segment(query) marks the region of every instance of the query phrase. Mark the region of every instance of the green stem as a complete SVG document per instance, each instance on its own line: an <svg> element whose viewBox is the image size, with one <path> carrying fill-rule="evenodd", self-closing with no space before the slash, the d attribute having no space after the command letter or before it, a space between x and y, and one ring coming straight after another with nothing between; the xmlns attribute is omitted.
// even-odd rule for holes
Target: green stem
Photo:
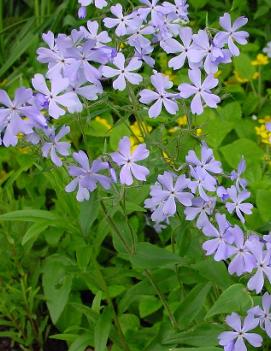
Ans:
<svg viewBox="0 0 271 351"><path fill-rule="evenodd" d="M262 74L261 70L261 66L259 66L259 70L258 71L259 75L258 80L258 94L261 98L261 89L262 85L261 72Z"/></svg>
<svg viewBox="0 0 271 351"><path fill-rule="evenodd" d="M40 7L39 0L35 0L34 7L35 14L37 25L41 24L40 23Z"/></svg>
<svg viewBox="0 0 271 351"><path fill-rule="evenodd" d="M135 95L133 90L129 84L127 85L128 89L128 94L132 103L133 107L133 112L136 119L138 123L139 127L141 133L143 138L145 139L145 137L148 132L142 120L140 115L138 113L138 102Z"/></svg>
<svg viewBox="0 0 271 351"><path fill-rule="evenodd" d="M162 292L159 287L154 280L151 272L147 269L143 271L144 272L157 294L167 313L173 328L176 329L178 329L177 321L176 320L165 298Z"/></svg>
<svg viewBox="0 0 271 351"><path fill-rule="evenodd" d="M108 222L112 227L114 230L114 231L122 243L125 248L125 249L129 255L133 255L133 253L129 246L126 242L122 235L118 229L112 218L108 215L107 210L103 201L101 199L101 206L105 216Z"/></svg>
<svg viewBox="0 0 271 351"><path fill-rule="evenodd" d="M120 204L122 208L126 223L129 229L131 235L132 241L132 255L134 255L136 250L135 248L136 246L136 241L135 236L133 230L130 225L128 218L126 207L126 189L124 185L123 189L123 193L122 198L120 202Z"/></svg>
<svg viewBox="0 0 271 351"><path fill-rule="evenodd" d="M4 28L3 17L3 1L5 0L0 0L0 33L2 32ZM0 35L0 57L1 63L3 63L4 57L4 46L3 37L4 36Z"/></svg>
<svg viewBox="0 0 271 351"><path fill-rule="evenodd" d="M100 279L101 287L105 294L108 305L112 308L114 322L118 332L120 340L120 342L124 351L130 351L129 345L128 345L124 335L122 331L118 316L116 311L112 300L110 296L109 290L106 282L104 278L101 270L97 262L95 261L93 261L95 267Z"/></svg>

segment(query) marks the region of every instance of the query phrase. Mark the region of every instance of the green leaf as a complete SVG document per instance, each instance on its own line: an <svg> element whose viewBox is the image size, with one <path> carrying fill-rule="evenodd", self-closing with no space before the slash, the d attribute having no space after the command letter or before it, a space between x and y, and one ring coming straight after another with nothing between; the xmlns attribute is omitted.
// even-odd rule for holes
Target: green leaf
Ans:
<svg viewBox="0 0 271 351"><path fill-rule="evenodd" d="M253 301L248 292L246 288L241 284L236 284L231 286L222 293L211 308L206 315L205 320L215 315L224 313L227 314L235 311L238 312L246 312L249 308L253 306Z"/></svg>
<svg viewBox="0 0 271 351"><path fill-rule="evenodd" d="M43 268L43 273L42 280L44 291L45 297L47 301L47 304L53 323L56 324L64 309L68 301L72 285L72 277L70 273L66 275L66 266L72 264L66 257L58 256L52 256L47 259Z"/></svg>
<svg viewBox="0 0 271 351"><path fill-rule="evenodd" d="M97 218L99 213L100 206L100 202L98 201L97 196L94 192L91 196L90 200L86 201L80 203L80 211L79 220L82 232L86 237L88 235L92 225Z"/></svg>
<svg viewBox="0 0 271 351"><path fill-rule="evenodd" d="M112 320L112 310L110 307L106 307L103 312L99 317L99 318L95 327L94 333L95 347L95 351L105 351L111 328Z"/></svg>
<svg viewBox="0 0 271 351"><path fill-rule="evenodd" d="M242 112L241 107L239 102L235 101L227 104L222 107L219 107L218 110L218 114L226 121L233 123L233 125L239 121L241 120Z"/></svg>
<svg viewBox="0 0 271 351"><path fill-rule="evenodd" d="M71 344L68 351L85 351L87 347L93 344L93 338L88 334L90 333L86 333L86 334L79 335L77 336L75 341Z"/></svg>
<svg viewBox="0 0 271 351"><path fill-rule="evenodd" d="M221 351L221 348L215 347L200 347L198 348L172 348L169 350L174 351Z"/></svg>
<svg viewBox="0 0 271 351"><path fill-rule="evenodd" d="M209 259L202 260L197 262L196 264L192 265L192 268L200 273L201 276L212 282L216 284L223 289L225 289L234 283L226 268L225 264L222 262L217 262L212 259L213 258L207 258Z"/></svg>
<svg viewBox="0 0 271 351"><path fill-rule="evenodd" d="M35 42L36 35L30 32L31 25L32 27L35 19L32 19L29 23L29 28L25 35L19 40L18 39L16 43L12 48L12 49L9 54L9 59L5 61L5 63L1 66L0 71L0 77L4 75L9 68L18 60L33 43L34 40Z"/></svg>
<svg viewBox="0 0 271 351"><path fill-rule="evenodd" d="M96 137L109 137L111 133L113 121L111 115L107 114L103 114L102 116L96 116L96 119L89 122L85 131L87 135L90 135Z"/></svg>
<svg viewBox="0 0 271 351"><path fill-rule="evenodd" d="M139 307L139 313L141 318L145 318L145 317L150 315L158 310L159 310L162 305L161 301L154 296L143 296L140 298Z"/></svg>
<svg viewBox="0 0 271 351"><path fill-rule="evenodd" d="M225 331L225 326L221 324L221 325L209 323L205 323L196 327L192 331L184 332L178 334L163 341L163 343L172 345L173 344L182 344L191 346L202 347L208 347L217 346L218 340L218 336L221 332Z"/></svg>
<svg viewBox="0 0 271 351"><path fill-rule="evenodd" d="M220 148L220 150L228 163L231 167L236 168L242 156L244 156L248 164L249 165L254 162L256 163L260 162L263 158L264 154L263 150L254 142L248 139L244 138L242 139L236 140L236 141Z"/></svg>
<svg viewBox="0 0 271 351"><path fill-rule="evenodd" d="M92 255L93 257L93 251L92 247L88 246L84 246L76 249L76 258L78 263L78 267L83 271L86 271L91 258Z"/></svg>
<svg viewBox="0 0 271 351"><path fill-rule="evenodd" d="M33 209L29 210L19 210L7 213L0 215L0 221L13 221L15 220L28 222L29 221L33 221L34 222L38 220L42 220L55 221L59 220L61 218L59 216L51 212L44 210L38 210Z"/></svg>
<svg viewBox="0 0 271 351"><path fill-rule="evenodd" d="M207 4L208 0L190 0L190 2L195 9L200 9L202 8Z"/></svg>
<svg viewBox="0 0 271 351"><path fill-rule="evenodd" d="M130 257L131 262L134 267L141 268L150 268L165 267L163 266L178 264L182 265L187 261L182 258L170 252L163 248L158 247L149 243L141 242L136 244L136 254Z"/></svg>
<svg viewBox="0 0 271 351"><path fill-rule="evenodd" d="M123 136L130 136L131 134L131 132L127 125L123 123L113 127L110 137L110 145L112 149L112 150L116 150L118 148L118 144L120 140Z"/></svg>
<svg viewBox="0 0 271 351"><path fill-rule="evenodd" d="M136 315L126 313L128 314L122 314L119 318L121 328L124 334L126 334L127 331L131 330L135 331L139 329L140 325L140 321L138 317Z"/></svg>
<svg viewBox="0 0 271 351"><path fill-rule="evenodd" d="M267 190L258 190L256 194L256 201L257 207L259 211L261 218L265 221L270 221L271 219L270 203L271 195L271 191Z"/></svg>
<svg viewBox="0 0 271 351"><path fill-rule="evenodd" d="M254 73L256 72L255 67L251 64L251 60L247 54L241 53L239 56L234 58L233 61L235 69L241 78L249 80L252 80L253 78Z"/></svg>
<svg viewBox="0 0 271 351"><path fill-rule="evenodd" d="M199 284L194 287L181 303L175 313L175 316L179 326L182 328L189 326L201 311L202 308L206 300L208 294L211 288L211 283L205 284Z"/></svg>
<svg viewBox="0 0 271 351"><path fill-rule="evenodd" d="M40 234L48 228L48 224L42 223L36 222L38 223L35 223L29 228L25 234L22 239L22 245L24 245L30 241L31 239L33 242L36 241L39 235Z"/></svg>

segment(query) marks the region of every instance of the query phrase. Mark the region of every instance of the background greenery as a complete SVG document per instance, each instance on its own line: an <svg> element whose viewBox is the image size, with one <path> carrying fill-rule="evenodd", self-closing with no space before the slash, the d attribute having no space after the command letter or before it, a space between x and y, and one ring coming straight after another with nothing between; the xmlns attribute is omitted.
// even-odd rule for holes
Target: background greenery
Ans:
<svg viewBox="0 0 271 351"><path fill-rule="evenodd" d="M49 161L41 159L39 151L21 142L18 148L0 149L0 249L0 341L10 350L11 345L17 350L58 350L83 351L88 345L99 351L110 350L161 351L172 349L191 351L217 351L217 335L224 329L223 322L225 314L235 311L243 313L258 299L245 289L246 277L238 279L228 275L225 264L205 257L201 249L202 235L193 226L185 221L181 210L168 228L159 234L147 223L143 203L157 174L166 168L183 161L187 150L198 146L201 136L205 139L228 171L236 167L242 154L246 158L248 166L246 173L255 207L254 214L247 219L247 230L265 233L271 229L271 210L270 145L259 128L262 120L271 114L270 87L271 74L270 63L256 65L252 63L271 37L270 24L271 4L269 0L249 1L189 0L191 25L195 30L206 25L209 29L217 25L219 16L228 10L233 16L244 15L249 17L247 28L250 34L250 42L232 64L223 66L219 73L220 84L219 88L223 101L216 111L207 109L202 116L195 118L192 131L178 119L184 111L174 118L165 113L155 120L148 120L145 110L139 111L152 131L145 139L152 155L147 165L152 171L147 185L115 190L108 194L100 190L87 202L78 205L73 194L65 193L64 188L69 180L65 169L55 169ZM86 22L77 19L77 1L31 0L20 1L0 0L0 87L12 94L19 85L29 86L33 75L47 69L36 61L36 50L41 44L41 34L48 30L58 33L68 33ZM89 106L81 115L63 117L57 124L70 124L73 149L85 149L92 158L106 151L114 150L123 135L138 136L134 123L133 110L126 91L118 94L108 89L102 98ZM186 79L186 70L175 73L167 70L167 56L156 52L157 69L169 75L176 85ZM88 16L100 20L105 16L91 7ZM129 10L132 2L120 1ZM145 68L144 77L148 79L151 70ZM125 239L126 246L119 240L121 234ZM264 350L268 350L270 343L266 340Z"/></svg>

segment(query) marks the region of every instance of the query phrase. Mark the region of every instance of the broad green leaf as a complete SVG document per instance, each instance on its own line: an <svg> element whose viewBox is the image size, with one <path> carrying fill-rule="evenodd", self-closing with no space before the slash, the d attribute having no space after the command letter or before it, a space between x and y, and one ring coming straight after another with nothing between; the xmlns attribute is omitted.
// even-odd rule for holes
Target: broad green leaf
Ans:
<svg viewBox="0 0 271 351"><path fill-rule="evenodd" d="M131 330L135 331L139 329L140 325L140 321L138 317L136 315L126 313L128 314L122 314L119 318L121 328L124 334L126 334L127 331Z"/></svg>
<svg viewBox="0 0 271 351"><path fill-rule="evenodd" d="M105 351L111 328L112 320L112 310L110 307L106 307L100 316L95 327L94 334L95 347L95 351Z"/></svg>
<svg viewBox="0 0 271 351"><path fill-rule="evenodd" d="M22 239L22 245L24 245L30 241L30 240L34 242L38 238L39 234L40 234L48 228L48 224L44 223L40 223L38 222L36 223L35 223L29 228L25 234Z"/></svg>
<svg viewBox="0 0 271 351"><path fill-rule="evenodd" d="M40 210L33 209L29 210L19 210L7 213L0 215L0 221L15 221L15 220L28 222L29 221L33 221L34 222L38 220L58 221L60 218L59 216L51 212L44 210Z"/></svg>
<svg viewBox="0 0 271 351"><path fill-rule="evenodd" d="M86 271L87 268L91 259L91 257L93 254L93 252L92 247L88 246L84 246L76 249L76 257L78 264L79 269L83 270L81 271Z"/></svg>
<svg viewBox="0 0 271 351"><path fill-rule="evenodd" d="M109 137L112 129L113 125L112 117L109 115L104 115L100 116L96 116L94 120L90 121L86 129L85 133L92 136L97 137Z"/></svg>
<svg viewBox="0 0 271 351"><path fill-rule="evenodd" d="M263 158L264 153L262 149L254 142L248 139L245 138L234 141L233 143L227 145L220 148L220 150L228 163L231 167L236 168L242 156L246 159L248 165L255 162L256 163L260 162Z"/></svg>
<svg viewBox="0 0 271 351"><path fill-rule="evenodd" d="M190 346L201 347L208 347L217 346L218 342L218 336L221 332L225 331L225 326L222 324L205 323L196 327L192 331L184 332L178 334L163 341L163 344L170 344L168 345L181 344Z"/></svg>
<svg viewBox="0 0 271 351"><path fill-rule="evenodd" d="M249 308L253 306L253 301L250 295L245 287L241 284L235 284L226 289L219 297L211 308L206 315L205 320L215 315L220 314L228 314L235 311L238 312L246 312Z"/></svg>
<svg viewBox="0 0 271 351"><path fill-rule="evenodd" d="M256 201L257 207L259 211L260 215L264 221L270 221L271 219L271 212L270 205L271 195L271 191L267 190L258 190L256 194Z"/></svg>
<svg viewBox="0 0 271 351"><path fill-rule="evenodd" d="M170 252L163 248L158 247L149 243L141 242L142 243L137 243L136 248L136 254L130 257L133 266L137 268L152 268L163 267L169 265L179 264L181 265L187 262L182 258L173 253Z"/></svg>
<svg viewBox="0 0 271 351"><path fill-rule="evenodd" d="M209 259L202 260L197 262L196 264L192 265L192 268L200 273L201 276L212 282L216 284L220 287L224 289L225 289L230 286L233 282L233 281L227 270L226 265L222 262L217 262L212 259L214 258L207 258Z"/></svg>
<svg viewBox="0 0 271 351"><path fill-rule="evenodd" d="M121 212L117 212L114 217L113 219L114 221L114 225L110 226L110 228L113 238L113 243L116 250L121 253L128 254L126 253L130 253L133 251L134 243L135 242L137 241L136 234L132 226L127 223L127 219Z"/></svg>
<svg viewBox="0 0 271 351"><path fill-rule="evenodd" d="M221 351L221 348L215 347L199 347L197 348L172 348L169 350L174 351Z"/></svg>
<svg viewBox="0 0 271 351"><path fill-rule="evenodd" d="M66 275L66 266L71 264L67 258L63 256L52 256L47 259L43 268L42 285L43 283L44 292L51 318L54 324L56 324L66 305L69 297L72 285L72 277L70 273Z"/></svg>
<svg viewBox="0 0 271 351"><path fill-rule="evenodd" d="M100 202L99 202L95 193L93 193L88 201L83 201L85 202L80 203L80 212L79 219L82 232L85 236L87 236L92 225L97 218L99 213L100 206Z"/></svg>
<svg viewBox="0 0 271 351"><path fill-rule="evenodd" d="M140 298L139 305L139 313L141 318L143 318L159 310L162 305L161 301L157 298L154 296L143 296Z"/></svg>
<svg viewBox="0 0 271 351"><path fill-rule="evenodd" d="M190 0L190 2L194 8L199 9L203 8L203 7L207 4L208 0Z"/></svg>
<svg viewBox="0 0 271 351"><path fill-rule="evenodd" d="M218 109L218 113L221 117L224 120L233 123L237 123L237 121L241 122L242 110L239 102L235 101L227 104L222 107L219 107Z"/></svg>
<svg viewBox="0 0 271 351"><path fill-rule="evenodd" d="M116 150L118 148L118 144L120 140L123 136L130 136L131 134L131 132L127 125L123 123L121 123L113 128L111 132L110 139L110 145L112 149L112 150Z"/></svg>
<svg viewBox="0 0 271 351"><path fill-rule="evenodd" d="M253 79L253 76L256 71L254 66L251 64L251 60L249 56L243 53L242 53L237 57L236 57L233 59L234 65L236 71L242 79L247 79L248 81Z"/></svg>
<svg viewBox="0 0 271 351"><path fill-rule="evenodd" d="M179 326L183 329L190 325L200 312L205 303L207 296L210 291L211 287L211 283L203 284L202 283L195 286L189 293L181 303L175 313L175 316Z"/></svg>
<svg viewBox="0 0 271 351"><path fill-rule="evenodd" d="M85 351L87 347L93 344L93 339L89 333L84 333L86 334L79 335L77 336L75 341L71 344L68 350L69 351Z"/></svg>

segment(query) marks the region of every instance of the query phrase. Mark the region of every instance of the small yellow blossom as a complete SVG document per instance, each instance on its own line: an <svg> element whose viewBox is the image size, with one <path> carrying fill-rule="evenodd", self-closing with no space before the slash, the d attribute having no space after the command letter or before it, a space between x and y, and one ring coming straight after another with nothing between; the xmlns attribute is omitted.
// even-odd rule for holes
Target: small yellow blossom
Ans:
<svg viewBox="0 0 271 351"><path fill-rule="evenodd" d="M196 131L196 136L201 136L203 134L203 130L201 128L197 128Z"/></svg>
<svg viewBox="0 0 271 351"><path fill-rule="evenodd" d="M266 55L262 54L258 54L255 60L251 61L251 64L254 66L260 66L265 65L269 63L268 57Z"/></svg>
<svg viewBox="0 0 271 351"><path fill-rule="evenodd" d="M164 159L166 163L170 164L174 164L171 160L168 154L164 151L162 153Z"/></svg>
<svg viewBox="0 0 271 351"><path fill-rule="evenodd" d="M29 147L20 147L22 148L18 148L19 152L23 154L28 154L31 150L31 148Z"/></svg>
<svg viewBox="0 0 271 351"><path fill-rule="evenodd" d="M134 150L138 144L144 142L144 138L142 134L142 132L139 125L137 121L132 125L131 124L130 128L133 134L134 135L130 136L130 140L132 149L133 152ZM142 122L141 127L144 131L148 133L151 132L152 129L153 128L145 123L143 123Z"/></svg>
<svg viewBox="0 0 271 351"><path fill-rule="evenodd" d="M174 82L176 78L176 75L172 73L174 72L171 70L166 70L164 74L166 76L172 81Z"/></svg>
<svg viewBox="0 0 271 351"><path fill-rule="evenodd" d="M218 78L222 73L221 69L220 71L219 69L214 75L215 78Z"/></svg>
<svg viewBox="0 0 271 351"><path fill-rule="evenodd" d="M173 127L169 129L168 130L169 133L172 134L176 133L180 128L178 126L174 126L176 127Z"/></svg>
<svg viewBox="0 0 271 351"><path fill-rule="evenodd" d="M104 118L102 118L99 116L98 115L95 119L95 121L107 128L108 130L112 128L112 127L108 121Z"/></svg>
<svg viewBox="0 0 271 351"><path fill-rule="evenodd" d="M252 77L254 80L259 78L260 74L259 72L255 72L253 75L253 77Z"/></svg>
<svg viewBox="0 0 271 351"><path fill-rule="evenodd" d="M24 135L23 133L19 133L18 132L17 137L19 140L23 139Z"/></svg>
<svg viewBox="0 0 271 351"><path fill-rule="evenodd" d="M234 71L234 77L236 80L238 82L242 84L243 83L247 83L249 80L245 78L242 78L237 71Z"/></svg>
<svg viewBox="0 0 271 351"><path fill-rule="evenodd" d="M7 174L4 170L0 170L0 180L6 179L5 178Z"/></svg>
<svg viewBox="0 0 271 351"><path fill-rule="evenodd" d="M183 126L187 125L187 116L185 115L180 117L177 119L177 124L182 127Z"/></svg>
<svg viewBox="0 0 271 351"><path fill-rule="evenodd" d="M6 78L5 81L4 79L1 83L0 81L0 87L4 87L7 83L8 82Z"/></svg>
<svg viewBox="0 0 271 351"><path fill-rule="evenodd" d="M260 138L261 142L265 144L271 145L271 132L267 129L266 124L271 122L271 118L270 116L266 116L258 120L259 124L259 126L256 126L255 129L256 133Z"/></svg>

